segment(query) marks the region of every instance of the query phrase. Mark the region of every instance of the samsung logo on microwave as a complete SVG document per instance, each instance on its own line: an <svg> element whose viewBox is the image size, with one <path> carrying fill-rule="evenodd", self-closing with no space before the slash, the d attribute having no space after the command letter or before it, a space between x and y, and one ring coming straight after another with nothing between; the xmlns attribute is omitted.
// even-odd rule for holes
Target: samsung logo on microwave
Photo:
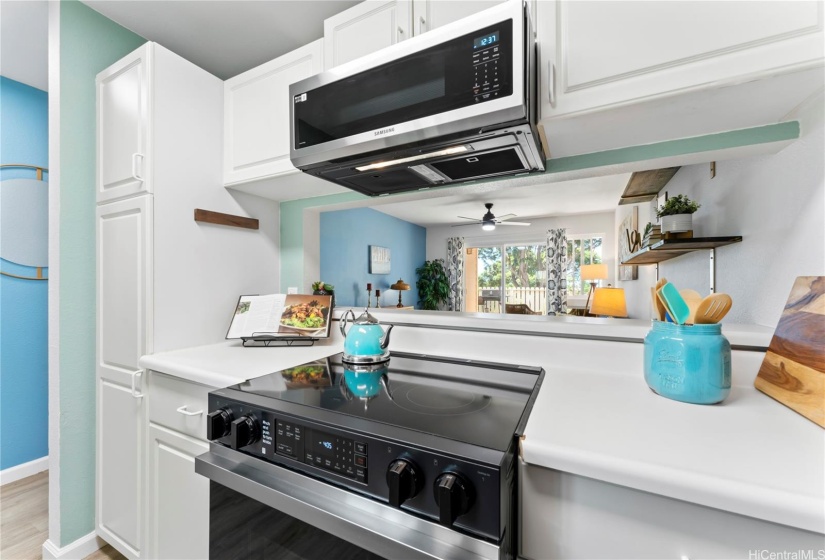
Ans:
<svg viewBox="0 0 825 560"><path fill-rule="evenodd" d="M388 127L390 128L381 129L374 131L374 136L378 136L385 135L391 133L395 131L395 127Z"/></svg>

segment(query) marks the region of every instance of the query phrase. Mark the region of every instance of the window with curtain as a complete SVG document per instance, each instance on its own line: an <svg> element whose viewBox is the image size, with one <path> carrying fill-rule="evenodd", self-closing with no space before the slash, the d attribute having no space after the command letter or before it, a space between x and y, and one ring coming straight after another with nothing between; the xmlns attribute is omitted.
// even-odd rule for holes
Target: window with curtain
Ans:
<svg viewBox="0 0 825 560"><path fill-rule="evenodd" d="M603 260L603 242L604 234L568 234L568 253L567 284L568 296L586 296L590 289L590 283L581 279L581 266L589 264L601 264Z"/></svg>

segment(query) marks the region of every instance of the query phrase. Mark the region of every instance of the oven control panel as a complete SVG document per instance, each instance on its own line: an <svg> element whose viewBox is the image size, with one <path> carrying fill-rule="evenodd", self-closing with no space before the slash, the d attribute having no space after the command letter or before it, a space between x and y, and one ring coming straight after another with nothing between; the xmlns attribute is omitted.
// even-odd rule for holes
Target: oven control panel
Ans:
<svg viewBox="0 0 825 560"><path fill-rule="evenodd" d="M392 506L421 515L443 525L461 528L482 536L499 540L509 506L502 507L511 482L501 479L500 469L459 460L437 452L369 435L364 435L225 398L214 394L209 394L209 410L206 437L212 441L273 463L279 464L334 483L385 502Z"/></svg>

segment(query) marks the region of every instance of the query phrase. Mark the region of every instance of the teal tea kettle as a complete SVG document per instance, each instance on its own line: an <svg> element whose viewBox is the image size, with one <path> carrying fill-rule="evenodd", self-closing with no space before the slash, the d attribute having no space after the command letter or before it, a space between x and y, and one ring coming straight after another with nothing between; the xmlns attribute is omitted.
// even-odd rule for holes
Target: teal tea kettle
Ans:
<svg viewBox="0 0 825 560"><path fill-rule="evenodd" d="M340 331L345 338L344 343L344 350L342 359L344 362L357 364L383 362L389 359L390 355L388 346L393 325L388 326L386 333L377 320L366 310L356 319L353 311L349 309L342 317L340 321ZM348 333L346 330L348 316L352 318L351 325Z"/></svg>

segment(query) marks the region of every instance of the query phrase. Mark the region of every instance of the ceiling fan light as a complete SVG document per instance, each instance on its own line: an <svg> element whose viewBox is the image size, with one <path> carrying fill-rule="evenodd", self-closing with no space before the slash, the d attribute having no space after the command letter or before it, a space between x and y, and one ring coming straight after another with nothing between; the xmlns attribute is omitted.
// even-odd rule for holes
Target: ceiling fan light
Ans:
<svg viewBox="0 0 825 560"><path fill-rule="evenodd" d="M482 229L485 231L491 231L495 230L495 226L496 227L494 222L484 222L482 225Z"/></svg>

